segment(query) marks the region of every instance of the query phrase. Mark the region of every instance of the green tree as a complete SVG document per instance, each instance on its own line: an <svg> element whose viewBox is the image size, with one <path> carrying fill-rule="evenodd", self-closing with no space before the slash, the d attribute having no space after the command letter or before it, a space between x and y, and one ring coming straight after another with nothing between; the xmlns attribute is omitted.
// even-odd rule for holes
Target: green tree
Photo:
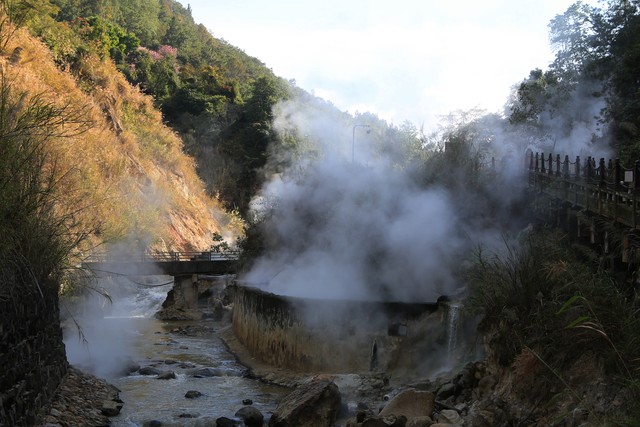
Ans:
<svg viewBox="0 0 640 427"><path fill-rule="evenodd" d="M575 84L591 69L594 62L602 52L602 47L597 29L598 17L598 9L578 1L572 5L561 15L557 15L549 24L551 45L555 52L555 58L550 68L566 86Z"/></svg>
<svg viewBox="0 0 640 427"><path fill-rule="evenodd" d="M267 161L269 147L278 137L272 128L273 116L273 107L279 99L283 99L286 95L286 90L273 78L260 77L252 84L252 94L243 107L238 119L229 129L221 148L223 153L234 164L227 186L221 190L221 196L228 205L237 208L242 215L246 214L249 208L249 202L259 189L263 181L260 174Z"/></svg>

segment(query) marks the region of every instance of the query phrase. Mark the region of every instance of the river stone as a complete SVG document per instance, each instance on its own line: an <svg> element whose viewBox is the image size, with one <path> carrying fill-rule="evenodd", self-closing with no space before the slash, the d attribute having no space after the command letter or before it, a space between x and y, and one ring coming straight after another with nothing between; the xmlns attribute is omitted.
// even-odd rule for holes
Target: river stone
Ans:
<svg viewBox="0 0 640 427"><path fill-rule="evenodd" d="M197 398L202 396L202 393L198 391L194 390L190 390L186 392L185 397L185 398L192 399Z"/></svg>
<svg viewBox="0 0 640 427"><path fill-rule="evenodd" d="M223 372L222 370L217 368L206 367L204 368L200 368L196 370L195 370L191 373L193 377L199 378L208 377L212 377L223 376Z"/></svg>
<svg viewBox="0 0 640 427"><path fill-rule="evenodd" d="M264 420L263 414L256 408L252 406L245 406L237 411L234 416L242 419L246 427L262 427Z"/></svg>
<svg viewBox="0 0 640 427"><path fill-rule="evenodd" d="M162 371L158 369L153 367L148 366L146 367L140 368L138 372L139 372L140 375L158 375L162 373Z"/></svg>
<svg viewBox="0 0 640 427"><path fill-rule="evenodd" d="M441 400L445 400L451 396L455 395L456 388L455 384L449 382L444 384L443 384L438 390L436 394L436 399Z"/></svg>
<svg viewBox="0 0 640 427"><path fill-rule="evenodd" d="M428 427L432 426L433 422L431 418L427 416L422 416L424 417L416 417L411 419L407 421L406 427Z"/></svg>
<svg viewBox="0 0 640 427"><path fill-rule="evenodd" d="M402 415L398 416L394 415L387 415L385 416L381 416L368 418L362 423L361 427L405 427L407 423L407 418Z"/></svg>
<svg viewBox="0 0 640 427"><path fill-rule="evenodd" d="M221 417L216 420L216 427L234 427L238 426L238 422L235 421L226 417Z"/></svg>
<svg viewBox="0 0 640 427"><path fill-rule="evenodd" d="M201 320L203 316L201 312L197 310L191 309L181 309L170 307L164 308L158 311L155 316L158 320L169 321Z"/></svg>
<svg viewBox="0 0 640 427"><path fill-rule="evenodd" d="M462 419L456 410L452 410L445 409L441 410L437 416L438 423L450 424L457 425L462 423Z"/></svg>
<svg viewBox="0 0 640 427"><path fill-rule="evenodd" d="M341 407L341 397L337 385L331 381L321 380L316 380L301 385L281 401L269 421L269 427L327 427L332 426Z"/></svg>
<svg viewBox="0 0 640 427"><path fill-rule="evenodd" d="M106 416L111 417L119 415L123 405L122 403L110 400L104 400L101 407L101 413Z"/></svg>
<svg viewBox="0 0 640 427"><path fill-rule="evenodd" d="M492 392L497 382L497 381L493 375L487 375L479 380L478 385L474 391L474 398L478 398L475 400L479 400L490 395Z"/></svg>
<svg viewBox="0 0 640 427"><path fill-rule="evenodd" d="M162 373L157 376L156 379L164 380L175 379L176 377L176 376L175 372L171 371L167 371L167 372Z"/></svg>
<svg viewBox="0 0 640 427"><path fill-rule="evenodd" d="M428 416L432 415L435 397L433 393L425 391L420 391L413 389L406 389L401 392L392 399L383 409L379 414L381 417L393 414L398 416L403 415L409 419L417 417Z"/></svg>

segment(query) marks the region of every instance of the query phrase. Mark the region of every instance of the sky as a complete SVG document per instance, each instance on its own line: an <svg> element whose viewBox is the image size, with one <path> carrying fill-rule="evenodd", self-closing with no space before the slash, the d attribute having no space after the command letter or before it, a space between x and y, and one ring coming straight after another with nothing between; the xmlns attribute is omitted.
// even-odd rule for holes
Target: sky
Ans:
<svg viewBox="0 0 640 427"><path fill-rule="evenodd" d="M435 128L440 117L454 111L481 108L491 112L502 112L512 87L527 77L532 68L546 69L553 57L548 35L548 25L551 19L565 11L575 0L452 0L325 0L313 2L302 0L236 0L232 1L180 0L185 5L190 4L195 22L204 24L215 37L223 39L260 60L278 76L295 80L298 86L331 102L342 111L372 112L396 126L408 121L428 129Z"/></svg>

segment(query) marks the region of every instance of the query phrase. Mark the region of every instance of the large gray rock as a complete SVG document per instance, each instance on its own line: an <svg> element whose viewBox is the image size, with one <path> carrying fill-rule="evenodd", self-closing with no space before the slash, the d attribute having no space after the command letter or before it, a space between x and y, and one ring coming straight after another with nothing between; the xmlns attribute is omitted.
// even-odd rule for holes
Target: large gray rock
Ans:
<svg viewBox="0 0 640 427"><path fill-rule="evenodd" d="M425 391L420 391L413 389L406 389L401 392L392 399L383 409L378 416L383 417L389 415L404 416L408 419L419 417L430 416L432 415L435 397L433 393Z"/></svg>
<svg viewBox="0 0 640 427"><path fill-rule="evenodd" d="M256 408L252 406L245 406L237 411L235 414L235 417L240 418L244 423L245 427L262 427L264 419L263 414Z"/></svg>
<svg viewBox="0 0 640 427"><path fill-rule="evenodd" d="M101 413L108 417L118 416L123 406L123 403L111 400L104 400L101 407Z"/></svg>
<svg viewBox="0 0 640 427"><path fill-rule="evenodd" d="M203 317L202 313L198 310L192 309L181 309L173 307L167 307L169 308L164 308L158 311L155 316L158 320L169 321L201 320Z"/></svg>
<svg viewBox="0 0 640 427"><path fill-rule="evenodd" d="M163 372L159 369L154 367L147 366L139 369L139 374L142 375L158 375L162 373Z"/></svg>
<svg viewBox="0 0 640 427"><path fill-rule="evenodd" d="M269 427L328 427L332 426L341 407L341 397L337 385L330 381L315 380L309 383L301 385L281 401L271 418L269 422Z"/></svg>
<svg viewBox="0 0 640 427"><path fill-rule="evenodd" d="M427 416L422 416L424 417L416 417L411 419L407 422L406 427L427 427L432 426L433 422L431 418Z"/></svg>

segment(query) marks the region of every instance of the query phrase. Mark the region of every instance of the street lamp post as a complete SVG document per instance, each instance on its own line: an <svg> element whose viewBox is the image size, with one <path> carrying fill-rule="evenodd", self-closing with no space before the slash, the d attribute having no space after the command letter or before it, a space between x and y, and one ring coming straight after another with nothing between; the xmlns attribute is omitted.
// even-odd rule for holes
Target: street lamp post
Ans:
<svg viewBox="0 0 640 427"><path fill-rule="evenodd" d="M356 128L361 127L369 129L368 132L370 131L370 125L366 124L355 124L354 126L353 124L352 135L352 163L354 163L355 151L355 134Z"/></svg>

